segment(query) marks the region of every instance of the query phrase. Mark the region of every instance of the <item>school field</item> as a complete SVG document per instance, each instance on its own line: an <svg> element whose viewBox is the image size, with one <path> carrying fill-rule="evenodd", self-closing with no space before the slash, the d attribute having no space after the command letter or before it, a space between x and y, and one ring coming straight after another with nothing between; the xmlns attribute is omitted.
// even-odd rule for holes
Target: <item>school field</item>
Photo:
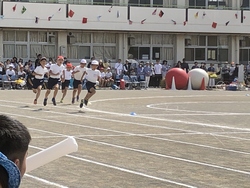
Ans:
<svg viewBox="0 0 250 188"><path fill-rule="evenodd" d="M63 140L69 136L74 136L78 144L79 148L77 152L69 154L30 172L23 178L21 188L43 188L47 187L56 188L176 188L186 187L211 188L250 188L250 91L176 91L157 89L149 89L147 90L98 90L95 96L89 101L92 103L80 110L79 103L70 104L72 91L69 92L63 104L59 104L61 93L57 96L58 106L53 106L50 98L46 108L42 104L44 89L37 105L33 105L34 95L32 91L22 90L0 90L0 112L11 116L19 120L29 128L32 138L29 150L29 156L49 147ZM86 89L82 93L82 98L86 93Z"/></svg>

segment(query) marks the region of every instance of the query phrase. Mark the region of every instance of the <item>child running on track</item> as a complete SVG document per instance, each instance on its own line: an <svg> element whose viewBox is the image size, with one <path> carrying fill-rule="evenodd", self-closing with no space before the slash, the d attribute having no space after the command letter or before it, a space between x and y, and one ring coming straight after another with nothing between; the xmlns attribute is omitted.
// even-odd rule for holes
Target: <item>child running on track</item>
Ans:
<svg viewBox="0 0 250 188"><path fill-rule="evenodd" d="M86 70L86 66L85 68L87 61L84 59L83 58L80 62L80 65L76 66L74 69L72 74L74 78L73 85L73 87L74 91L73 89L72 100L72 104L76 103L75 102L75 96L77 92L77 97L76 99L78 103L79 99L79 96L82 90L83 76L83 74Z"/></svg>
<svg viewBox="0 0 250 188"><path fill-rule="evenodd" d="M98 70L97 69L98 65L99 65L98 61L94 60L91 63L91 68L87 68L83 75L83 77L86 73L86 78L87 82L86 83L86 87L88 91L84 99L81 100L80 107L81 109L83 106L84 103L87 107L88 101L96 92L95 89L96 81L100 81L101 75L100 71Z"/></svg>
<svg viewBox="0 0 250 188"><path fill-rule="evenodd" d="M62 77L62 92L63 94L60 102L63 103L63 100L67 93L68 88L70 83L70 81L72 77L72 64L68 62L66 66L66 69L63 70Z"/></svg>
<svg viewBox="0 0 250 188"><path fill-rule="evenodd" d="M43 105L46 106L47 104L47 100L50 93L53 88L54 88L54 92L52 100L54 106L55 104L56 106L56 101L55 99L58 92L60 79L62 74L62 72L64 69L63 63L64 59L64 57L62 56L58 56L56 64L52 64L50 68L49 75L47 91L46 91L44 100Z"/></svg>
<svg viewBox="0 0 250 188"><path fill-rule="evenodd" d="M37 66L33 73L32 73L35 78L33 80L33 85L32 87L33 91L36 95L35 99L34 100L34 104L37 104L37 101L40 95L43 83L44 83L44 76L46 73L48 77L48 69L45 67L46 63L46 57L42 57L40 60L40 66Z"/></svg>

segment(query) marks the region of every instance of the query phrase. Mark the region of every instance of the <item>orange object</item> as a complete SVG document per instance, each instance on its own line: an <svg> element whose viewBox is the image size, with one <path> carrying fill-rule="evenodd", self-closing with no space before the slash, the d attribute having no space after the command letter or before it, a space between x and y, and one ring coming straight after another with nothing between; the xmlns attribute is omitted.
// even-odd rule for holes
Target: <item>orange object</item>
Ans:
<svg viewBox="0 0 250 188"><path fill-rule="evenodd" d="M126 80L122 79L120 81L120 89L124 90L125 88L125 81Z"/></svg>
<svg viewBox="0 0 250 188"><path fill-rule="evenodd" d="M205 85L205 81L204 77L203 77L200 88L200 90L205 90L206 89Z"/></svg>

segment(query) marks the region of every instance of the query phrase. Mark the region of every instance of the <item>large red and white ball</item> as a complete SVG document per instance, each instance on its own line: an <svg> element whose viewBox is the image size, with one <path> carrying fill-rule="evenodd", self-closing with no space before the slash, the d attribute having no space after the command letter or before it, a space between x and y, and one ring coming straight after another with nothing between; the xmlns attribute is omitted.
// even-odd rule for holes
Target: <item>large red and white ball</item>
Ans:
<svg viewBox="0 0 250 188"><path fill-rule="evenodd" d="M194 69L192 69L192 70L188 72L189 77L190 77L192 89L196 90L200 90L202 85L202 80L204 77L205 87L207 86L209 81L209 77L206 71L202 69L198 68Z"/></svg>
<svg viewBox="0 0 250 188"><path fill-rule="evenodd" d="M176 89L182 90L180 89L186 89L188 81L188 74L183 69L179 68L174 68L170 69L167 73L165 78L166 82L166 88L171 88L172 84L172 80L174 76L175 82Z"/></svg>

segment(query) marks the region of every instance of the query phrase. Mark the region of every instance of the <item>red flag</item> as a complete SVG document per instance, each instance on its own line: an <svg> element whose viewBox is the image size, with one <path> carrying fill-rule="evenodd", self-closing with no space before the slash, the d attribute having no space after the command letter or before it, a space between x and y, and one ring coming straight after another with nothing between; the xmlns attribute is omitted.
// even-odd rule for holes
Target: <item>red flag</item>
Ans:
<svg viewBox="0 0 250 188"><path fill-rule="evenodd" d="M176 25L176 21L174 20L170 20L172 21L174 25Z"/></svg>
<svg viewBox="0 0 250 188"><path fill-rule="evenodd" d="M217 27L217 23L215 22L213 22L212 25L213 28L216 28Z"/></svg>
<svg viewBox="0 0 250 188"><path fill-rule="evenodd" d="M53 16L49 16L48 19L48 21L51 21L52 17Z"/></svg>
<svg viewBox="0 0 250 188"><path fill-rule="evenodd" d="M12 7L13 11L14 13L16 9L16 7L18 5L15 4L16 5Z"/></svg>
<svg viewBox="0 0 250 188"><path fill-rule="evenodd" d="M164 14L165 13L161 10L159 14L159 17L162 17Z"/></svg>
<svg viewBox="0 0 250 188"><path fill-rule="evenodd" d="M132 25L133 21L129 20L129 25Z"/></svg>
<svg viewBox="0 0 250 188"><path fill-rule="evenodd" d="M73 17L74 16L74 12L75 11L71 10L68 12L68 16Z"/></svg>
<svg viewBox="0 0 250 188"><path fill-rule="evenodd" d="M83 25L85 23L87 23L87 18L83 17L82 20Z"/></svg>
<svg viewBox="0 0 250 188"><path fill-rule="evenodd" d="M111 6L108 10L108 12L111 12L111 10L113 6Z"/></svg>
<svg viewBox="0 0 250 188"><path fill-rule="evenodd" d="M187 23L187 21L184 21L183 23L184 27Z"/></svg>
<svg viewBox="0 0 250 188"><path fill-rule="evenodd" d="M235 18L238 19L238 13L235 13Z"/></svg>
<svg viewBox="0 0 250 188"><path fill-rule="evenodd" d="M37 17L35 17L35 23L38 23L39 18Z"/></svg>
<svg viewBox="0 0 250 188"><path fill-rule="evenodd" d="M146 20L147 19L143 19L141 22L141 24L145 24L144 23Z"/></svg>
<svg viewBox="0 0 250 188"><path fill-rule="evenodd" d="M155 9L152 13L152 15L156 15L157 9Z"/></svg>
<svg viewBox="0 0 250 188"><path fill-rule="evenodd" d="M225 24L227 27L230 21L228 21L225 23Z"/></svg>

